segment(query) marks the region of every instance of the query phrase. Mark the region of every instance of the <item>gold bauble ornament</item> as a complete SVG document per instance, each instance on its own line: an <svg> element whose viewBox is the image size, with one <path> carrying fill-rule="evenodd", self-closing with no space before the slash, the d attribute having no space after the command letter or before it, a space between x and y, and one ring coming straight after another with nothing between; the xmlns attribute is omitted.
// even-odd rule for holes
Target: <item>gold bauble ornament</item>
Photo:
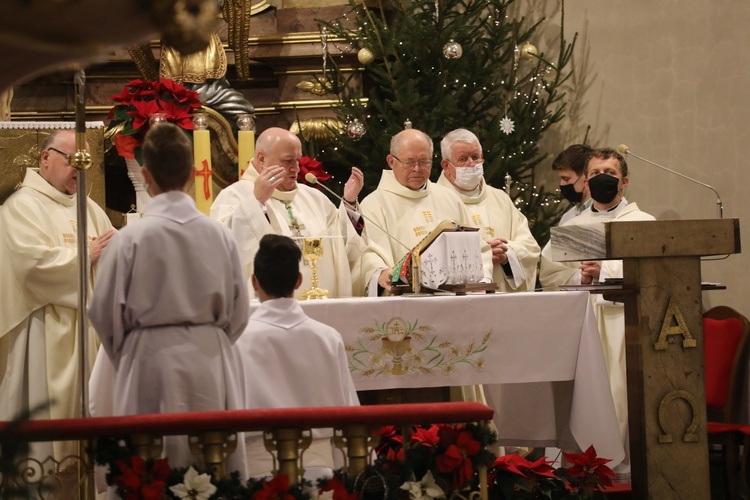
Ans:
<svg viewBox="0 0 750 500"><path fill-rule="evenodd" d="M535 59L538 54L538 49L532 44L528 41L527 41L519 47L520 53L522 58L526 60L531 60Z"/></svg>
<svg viewBox="0 0 750 500"><path fill-rule="evenodd" d="M357 54L357 58L360 63L364 65L368 65L373 62L375 57L371 50L367 48L361 48Z"/></svg>

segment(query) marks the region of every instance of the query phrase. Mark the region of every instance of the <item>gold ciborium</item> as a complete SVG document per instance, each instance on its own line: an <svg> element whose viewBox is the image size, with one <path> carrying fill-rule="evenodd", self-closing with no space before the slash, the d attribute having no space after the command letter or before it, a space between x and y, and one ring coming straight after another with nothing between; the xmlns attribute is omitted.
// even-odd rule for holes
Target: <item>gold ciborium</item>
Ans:
<svg viewBox="0 0 750 500"><path fill-rule="evenodd" d="M384 349L392 358L393 363L392 374L395 375L403 375L407 373L407 371L403 366L403 356L409 351L410 347L411 337L407 337L400 340L391 340L387 337L382 339L382 345Z"/></svg>
<svg viewBox="0 0 750 500"><path fill-rule="evenodd" d="M323 255L323 242L322 238L308 237L304 237L303 242L302 254L304 260L309 263L311 271L311 287L301 292L300 297L301 300L310 300L331 298L328 290L324 289L318 287L318 272L317 262Z"/></svg>

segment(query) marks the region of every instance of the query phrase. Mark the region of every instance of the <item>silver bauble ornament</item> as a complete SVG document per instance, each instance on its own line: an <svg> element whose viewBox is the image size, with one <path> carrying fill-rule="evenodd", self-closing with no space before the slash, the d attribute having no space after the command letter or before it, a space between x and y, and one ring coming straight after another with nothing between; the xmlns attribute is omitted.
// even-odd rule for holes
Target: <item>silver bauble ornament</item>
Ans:
<svg viewBox="0 0 750 500"><path fill-rule="evenodd" d="M348 124L347 129L347 134L351 139L356 141L362 138L363 135L365 135L366 131L365 125L355 118Z"/></svg>
<svg viewBox="0 0 750 500"><path fill-rule="evenodd" d="M462 46L458 43L451 39L444 45L443 50L443 54L446 59L456 59L461 58L463 51Z"/></svg>
<svg viewBox="0 0 750 500"><path fill-rule="evenodd" d="M367 48L363 48L358 51L357 56L358 61L362 64L366 66L373 62L375 57L371 50Z"/></svg>

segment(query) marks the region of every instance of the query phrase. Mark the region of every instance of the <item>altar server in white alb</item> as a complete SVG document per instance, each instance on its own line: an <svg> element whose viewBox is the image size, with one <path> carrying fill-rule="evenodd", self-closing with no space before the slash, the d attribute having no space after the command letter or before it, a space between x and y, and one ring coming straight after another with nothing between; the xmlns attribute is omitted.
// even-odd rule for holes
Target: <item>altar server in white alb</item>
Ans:
<svg viewBox="0 0 750 500"><path fill-rule="evenodd" d="M441 142L442 172L436 183L454 190L465 205L473 226L480 228L481 234L492 249L493 279L498 285L501 291L526 291L535 289L537 263L539 258L540 249L530 230L526 217L517 209L508 195L503 191L486 184L483 174L483 156L481 144L475 134L465 129L456 129L445 136Z"/></svg>
<svg viewBox="0 0 750 500"><path fill-rule="evenodd" d="M329 406L358 406L359 402L350 373L343 339L335 329L308 317L293 296L295 289L300 287L302 276L299 271L301 252L297 244L287 236L267 235L261 239L255 258L252 282L261 302L252 315L245 331L233 347L241 368L245 407L249 409ZM334 464L329 431L313 430L313 445L303 453L307 478L330 474ZM272 458L266 450L260 436L247 434L248 473L251 477L270 476L272 468Z"/></svg>
<svg viewBox="0 0 750 500"><path fill-rule="evenodd" d="M77 189L77 172L69 164L70 156L76 151L74 130L55 131L43 142L38 168L28 168L21 188L12 194L0 210L0 420L12 420L25 411L36 408L33 419L80 417L81 382L79 345L77 333L78 280L77 227L76 193ZM87 199L87 228L90 266L95 269L101 253L115 232L105 212L91 200ZM52 454L57 460L77 452L77 443L73 442L32 443L32 456L43 459ZM93 364L96 336L91 330L89 348Z"/></svg>
<svg viewBox="0 0 750 500"><path fill-rule="evenodd" d="M210 212L211 216L229 228L238 243L244 272L248 281L253 272L253 260L261 238L266 234L278 234L296 238L310 236L323 237L323 256L318 262L319 287L328 290L333 298L352 296L352 267L355 278L359 276L360 257L366 246L349 216L357 219L357 198L364 181L362 172L355 167L344 187L343 199L351 203L342 203L338 208L318 189L296 182L300 170L299 161L302 156L301 142L295 134L280 128L270 128L260 134L257 141L255 157L239 181L222 190L213 203ZM310 287L311 275L310 268L304 267L303 271L303 288Z"/></svg>
<svg viewBox="0 0 750 500"><path fill-rule="evenodd" d="M594 201L592 205L578 216L569 220L566 225L601 224L607 222L615 223L619 221L655 221L653 216L640 210L635 203L629 203L622 194L628 183L628 168L625 159L615 150L608 148L592 150L586 169L586 184ZM623 304L604 300L601 294L594 295L594 309L601 337L614 402L620 428L626 450L629 449L628 436L628 420L624 311ZM564 263L570 271L572 283L588 284L603 282L608 278L622 278L622 260L608 260L606 261L587 261L576 263ZM630 470L629 452L626 451L626 460L614 470L623 477L628 478Z"/></svg>
<svg viewBox="0 0 750 500"><path fill-rule="evenodd" d="M390 153L386 159L389 169L384 169L378 187L361 202L362 215L378 224L369 224L364 228L370 245L363 258L362 271L363 283L367 284L367 295L376 296L380 290L391 290L390 280L393 266L410 250L426 236L443 220L453 220L465 226L475 227L462 201L452 188L433 183L429 179L433 161L433 143L430 137L417 129L407 129L396 134L391 140ZM487 281L491 280L493 273L491 246L482 241L482 260L484 276Z"/></svg>
<svg viewBox="0 0 750 500"><path fill-rule="evenodd" d="M242 398L231 346L242 332L249 318L249 296L235 243L229 231L197 210L194 201L184 190L194 176L192 147L189 139L179 127L168 123L152 128L146 136L143 146L143 174L152 198L140 221L127 226L115 236L102 257L89 311L90 318L114 367L114 381L112 393L114 415L156 414L177 412L239 409ZM187 467L197 460L190 452L186 436L165 437L164 452L173 467ZM238 449L230 458L229 470L239 470L244 477L244 446L240 442Z"/></svg>
<svg viewBox="0 0 750 500"><path fill-rule="evenodd" d="M562 226L585 211L593 202L585 177L585 170L592 150L588 145L574 144L559 153L552 164L552 169L559 177L561 195L573 205L562 216L558 225ZM551 289L567 284L572 284L571 280L580 280L580 274L578 268L574 270L564 263L551 260L551 249L549 240L541 252L539 279L543 288ZM577 278L573 278L572 272L576 274Z"/></svg>

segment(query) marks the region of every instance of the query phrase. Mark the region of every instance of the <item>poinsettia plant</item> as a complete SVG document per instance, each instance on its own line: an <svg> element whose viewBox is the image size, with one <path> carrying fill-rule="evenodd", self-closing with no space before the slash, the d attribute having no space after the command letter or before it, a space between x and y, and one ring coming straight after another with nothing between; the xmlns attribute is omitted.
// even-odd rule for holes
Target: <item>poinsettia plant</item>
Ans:
<svg viewBox="0 0 750 500"><path fill-rule="evenodd" d="M299 165L300 169L298 175L298 182L302 182L309 184L305 177L308 173L312 173L319 181L326 181L331 179L331 175L323 169L322 163L314 158L307 156L302 156L299 161Z"/></svg>
<svg viewBox="0 0 750 500"><path fill-rule="evenodd" d="M197 93L187 89L182 85L162 77L159 81L150 81L139 79L129 81L120 93L109 98L116 103L107 117L111 120L108 129L118 129L113 142L119 155L125 158L134 159L141 163L141 147L152 116L160 112L167 121L174 123L185 130L194 130L191 113L202 105Z"/></svg>
<svg viewBox="0 0 750 500"><path fill-rule="evenodd" d="M386 426L374 432L380 435L380 442L375 450L376 460L356 477L349 477L340 470L331 477L319 480L316 485L303 480L293 486L285 475L242 481L236 472L226 479L217 479L193 469L170 469L165 459L145 462L129 455L128 446L121 440L103 437L97 444L96 463L110 465L108 480L125 499L190 498L204 500L224 498L239 498L255 500L428 500L446 498L471 498L479 489L479 472L482 467L487 467L488 496L490 500L551 499L606 499L601 488L610 485L615 476L607 464L609 460L597 457L593 446L581 454L565 453L564 457L569 466L555 469L545 457L532 461L515 454L497 457L486 449L495 439L494 434L483 427L471 424L463 425L435 424L409 427L409 436L403 436L400 427Z"/></svg>

